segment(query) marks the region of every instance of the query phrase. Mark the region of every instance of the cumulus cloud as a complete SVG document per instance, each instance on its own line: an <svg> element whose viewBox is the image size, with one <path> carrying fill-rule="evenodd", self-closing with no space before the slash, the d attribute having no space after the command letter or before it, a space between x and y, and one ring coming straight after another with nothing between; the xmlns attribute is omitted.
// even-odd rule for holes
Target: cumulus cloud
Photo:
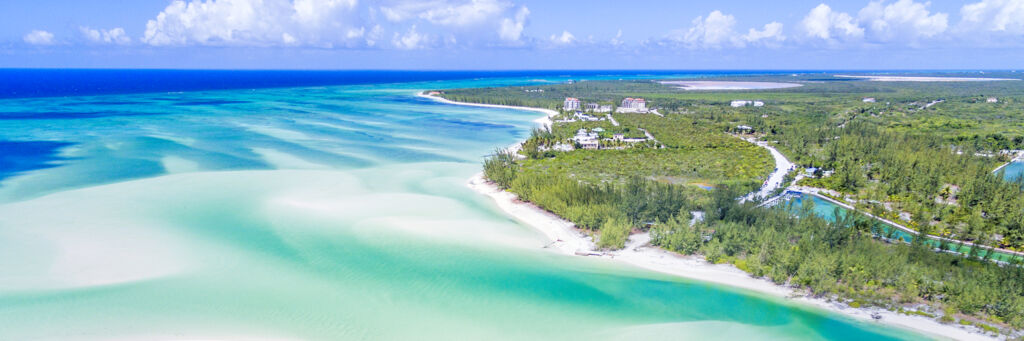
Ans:
<svg viewBox="0 0 1024 341"><path fill-rule="evenodd" d="M90 27L83 26L78 28L85 38L90 41L95 43L112 44L124 45L131 43L131 38L127 36L123 28L119 27L107 30L90 28Z"/></svg>
<svg viewBox="0 0 1024 341"><path fill-rule="evenodd" d="M685 30L674 30L666 38L669 42L682 45L688 48L710 48L714 49L728 47L744 47L750 44L757 44L773 46L786 39L782 32L783 24L776 22L767 23L761 30L750 28L747 34L741 34L735 31L736 21L734 16L722 13L721 11L716 10L709 13L706 17L699 16L693 20L691 27Z"/></svg>
<svg viewBox="0 0 1024 341"><path fill-rule="evenodd" d="M296 22L307 26L318 27L326 22L330 21L341 12L351 11L357 4L357 0L294 0L293 6L294 12L293 16Z"/></svg>
<svg viewBox="0 0 1024 341"><path fill-rule="evenodd" d="M873 1L859 12L860 21L864 23L871 33L871 37L880 41L907 40L913 41L922 38L933 37L947 30L948 24L948 14L942 13L931 14L927 8L931 3L918 3L911 0L899 0L893 3L887 4L882 1Z"/></svg>
<svg viewBox="0 0 1024 341"><path fill-rule="evenodd" d="M404 34L394 33L392 44L399 49L416 49L424 47L430 37L418 32L415 24Z"/></svg>
<svg viewBox="0 0 1024 341"><path fill-rule="evenodd" d="M421 18L435 24L443 25L464 26L477 24L497 16L513 5L509 3L492 0L473 0L467 3L457 4L448 3L438 6L434 6L428 10L420 14Z"/></svg>
<svg viewBox="0 0 1024 341"><path fill-rule="evenodd" d="M139 41L156 46L212 45L219 46L290 46L294 45L324 47L378 47L381 36L397 35L399 41L414 42L418 49L427 37L443 37L444 43L453 44L457 41L477 42L490 40L515 43L520 41L529 13L528 9L503 0L371 0L360 7L358 0L175 0L155 17L147 22L145 34ZM406 48L409 44L391 44L395 47Z"/></svg>
<svg viewBox="0 0 1024 341"><path fill-rule="evenodd" d="M463 1L441 0L432 0L428 1L400 1L380 6L380 10L387 20L394 22L399 22L414 19L421 19L433 24L451 26L467 26L481 23L500 15L513 6L511 3L495 0L475 0Z"/></svg>
<svg viewBox="0 0 1024 341"><path fill-rule="evenodd" d="M300 24L296 19L320 17L312 12L315 6L305 1L290 2L286 0L192 0L188 2L178 0L171 3L153 19L148 21L142 41L155 46L196 44L203 45L271 45L283 43L288 44L297 43L297 29ZM308 23L301 23L301 25L313 25L316 19Z"/></svg>
<svg viewBox="0 0 1024 341"><path fill-rule="evenodd" d="M576 39L574 35L566 30L562 30L564 31L559 35L552 34L549 38L549 40L557 45L566 45L574 43Z"/></svg>
<svg viewBox="0 0 1024 341"><path fill-rule="evenodd" d="M623 30L619 29L616 34L609 42L612 46L620 46L624 44L622 40Z"/></svg>
<svg viewBox="0 0 1024 341"><path fill-rule="evenodd" d="M772 22L765 25L760 31L753 28L749 29L748 33L741 38L750 43L756 43L775 44L783 41L787 38L783 34L783 24L778 22Z"/></svg>
<svg viewBox="0 0 1024 341"><path fill-rule="evenodd" d="M859 38L864 36L864 29L857 24L853 17L844 12L834 12L831 7L825 4L821 4L809 12L800 23L800 27L803 31L806 37L817 38L827 40L831 40L841 38Z"/></svg>
<svg viewBox="0 0 1024 341"><path fill-rule="evenodd" d="M526 20L530 12L527 7L521 7L516 13L513 18L504 18L498 32L500 38L506 41L515 42L519 42L525 26Z"/></svg>
<svg viewBox="0 0 1024 341"><path fill-rule="evenodd" d="M54 35L49 32L41 30L32 30L32 31L23 36L23 41L29 44L36 45L53 45L55 42Z"/></svg>
<svg viewBox="0 0 1024 341"><path fill-rule="evenodd" d="M964 5L960 10L961 18L960 26L966 30L970 30L995 33L1018 34L1024 34L1024 1L1020 0L984 0L977 2Z"/></svg>
<svg viewBox="0 0 1024 341"><path fill-rule="evenodd" d="M707 17L699 16L692 21L692 26L685 33L678 31L669 38L691 47L704 47L717 48L726 45L736 45L741 43L735 39L735 34L733 28L736 22L734 17L716 10L709 13Z"/></svg>

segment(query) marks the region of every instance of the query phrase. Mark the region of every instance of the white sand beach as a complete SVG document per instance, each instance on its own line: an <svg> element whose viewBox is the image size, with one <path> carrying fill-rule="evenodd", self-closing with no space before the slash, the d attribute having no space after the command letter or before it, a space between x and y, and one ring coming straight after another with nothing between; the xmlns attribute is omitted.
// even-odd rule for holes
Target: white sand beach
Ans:
<svg viewBox="0 0 1024 341"><path fill-rule="evenodd" d="M891 76L869 75L837 75L834 77L845 78L865 79L869 81L888 82L967 82L990 81L1012 81L1019 80L1021 79L1007 78L992 78L970 77L936 77L914 76Z"/></svg>
<svg viewBox="0 0 1024 341"><path fill-rule="evenodd" d="M505 105L485 104L471 103L455 102L441 97L429 95L424 91L422 91L417 94L418 97L422 97L448 104L468 106L483 107L494 108L511 109L531 111L540 112L545 114L545 116L533 121L545 127L549 127L552 123L550 118L558 115L558 112L550 109L535 108L527 107L509 106Z"/></svg>
<svg viewBox="0 0 1024 341"><path fill-rule="evenodd" d="M684 90L754 90L777 89L799 87L804 85L796 83L764 82L728 81L661 81L660 84L675 85Z"/></svg>
<svg viewBox="0 0 1024 341"><path fill-rule="evenodd" d="M776 284L764 278L755 278L730 264L712 264L698 256L684 256L649 245L650 237L647 233L635 234L630 237L625 248L617 251L603 252L596 251L592 238L576 228L574 224L532 204L518 200L515 194L500 190L497 186L483 178L481 173L469 180L468 187L491 198L504 212L547 236L553 242L545 248L567 255L583 255L590 254L599 259L626 264L670 275L749 290L764 294L791 299L796 302L842 314L864 321L869 321L912 330L941 339L968 340L996 340L997 338L983 334L977 328L941 323L928 317L905 315L878 308L853 308L844 303L828 301L822 298L808 297L792 288ZM882 319L875 320L871 314L878 314Z"/></svg>
<svg viewBox="0 0 1024 341"><path fill-rule="evenodd" d="M625 248L616 251L602 252L597 249L590 235L576 228L574 224L532 204L518 200L515 194L502 190L480 173L470 178L466 185L475 191L491 198L500 209L512 217L544 234L552 242L544 247L560 254L582 256L588 255L599 259L627 264L637 267L670 275L749 290L763 294L791 299L795 302L842 314L861 320L908 329L940 339L969 340L996 340L975 327L942 324L928 317L904 315L878 308L852 308L844 303L828 301L822 298L808 297L790 287L778 285L764 278L755 278L729 264L710 264L700 256L684 256L649 245L650 237L647 232L630 236ZM542 124L551 124L549 117L556 114L553 110L507 106L476 104L455 102L420 93L421 96L451 104L518 109L543 112L549 116L536 121ZM873 319L872 314L880 315L882 319Z"/></svg>

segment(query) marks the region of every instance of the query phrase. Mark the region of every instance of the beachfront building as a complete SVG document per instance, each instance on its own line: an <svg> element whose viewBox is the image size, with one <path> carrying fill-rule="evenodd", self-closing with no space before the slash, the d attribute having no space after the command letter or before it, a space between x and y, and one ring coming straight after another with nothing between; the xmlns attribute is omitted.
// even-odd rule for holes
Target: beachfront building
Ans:
<svg viewBox="0 0 1024 341"><path fill-rule="evenodd" d="M588 103L584 105L584 109L588 112L593 113L611 113L611 105L602 105L598 103Z"/></svg>
<svg viewBox="0 0 1024 341"><path fill-rule="evenodd" d="M600 121L605 119L602 117L598 117L586 114L582 112L577 111L574 116L575 121L576 120L588 122Z"/></svg>
<svg viewBox="0 0 1024 341"><path fill-rule="evenodd" d="M613 135L613 136L610 140L616 141L620 141L626 143L638 143L645 142L648 140L645 138L627 138L624 134L620 133L617 133Z"/></svg>
<svg viewBox="0 0 1024 341"><path fill-rule="evenodd" d="M588 132L587 129L579 129L576 134L572 139L575 142L583 149L598 149L600 144L598 138L598 132Z"/></svg>
<svg viewBox="0 0 1024 341"><path fill-rule="evenodd" d="M998 98L994 97L990 97L986 99L987 104L988 103L998 103Z"/></svg>
<svg viewBox="0 0 1024 341"><path fill-rule="evenodd" d="M862 99L862 102L867 103L876 103L876 99L872 97L866 97Z"/></svg>
<svg viewBox="0 0 1024 341"><path fill-rule="evenodd" d="M633 109L639 111L647 109L645 100L642 98L625 98L621 103L620 107Z"/></svg>
<svg viewBox="0 0 1024 341"><path fill-rule="evenodd" d="M648 112L646 101L642 98L624 98L620 106L616 108L616 112L623 113L644 113Z"/></svg>
<svg viewBox="0 0 1024 341"><path fill-rule="evenodd" d="M743 107L748 106L761 107L765 106L763 101L743 100L734 100L730 102L730 106L733 107Z"/></svg>
<svg viewBox="0 0 1024 341"><path fill-rule="evenodd" d="M581 108L579 99L571 97L567 97L564 101L563 106L563 110L567 111L578 110Z"/></svg>

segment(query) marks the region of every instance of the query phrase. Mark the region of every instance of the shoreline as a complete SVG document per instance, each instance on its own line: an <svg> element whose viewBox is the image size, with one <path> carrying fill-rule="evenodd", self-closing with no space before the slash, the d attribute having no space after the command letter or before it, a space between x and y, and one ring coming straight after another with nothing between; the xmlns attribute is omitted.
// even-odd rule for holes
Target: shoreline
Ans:
<svg viewBox="0 0 1024 341"><path fill-rule="evenodd" d="M931 318L900 314L879 308L852 308L845 304L824 299L798 295L793 288L776 284L764 278L756 278L730 264L711 264L699 256L685 256L649 245L649 233L631 234L624 249L602 253L596 251L592 238L575 228L574 224L531 203L518 200L517 195L501 189L478 173L467 181L467 187L490 198L503 212L546 236L552 242L543 247L565 255L593 255L602 260L613 261L677 277L748 290L835 313L863 322L872 322L908 330L932 337L959 340L995 340L999 338L953 325L942 324ZM551 122L550 117L559 113L549 109L455 102L421 92L417 95L448 104L525 110L541 112L549 115L534 121L549 126ZM882 315L882 319L874 320L872 314Z"/></svg>
<svg viewBox="0 0 1024 341"><path fill-rule="evenodd" d="M482 173L474 176L467 182L467 186L475 191L488 197L506 214L540 232L553 242L544 247L558 253L570 256L592 255L601 260L620 263L672 276L751 291L845 316L861 322L882 324L911 331L931 337L955 340L998 340L998 338L950 324L943 324L931 318L901 314L876 307L866 308L854 308L842 303L815 297L804 296L792 288L774 283L764 278L756 278L730 264L711 264L699 256L686 256L649 245L649 233L631 234L624 249L602 253L594 251L592 239L574 227L575 225L531 203L520 201L515 194L502 190L482 177ZM879 320L874 320L873 313L883 317Z"/></svg>
<svg viewBox="0 0 1024 341"><path fill-rule="evenodd" d="M920 235L918 232L903 225L888 219L877 216L871 213L859 209L849 204L829 197L821 194L821 189L813 187L801 186L791 186L790 189L816 197L851 211L861 214L916 236ZM945 237L929 235L925 237L930 239L962 244L962 245L972 247L978 247L982 249L989 250L999 253L1007 254L1024 257L1024 252L1015 251L981 245L977 245L971 242L959 241Z"/></svg>
<svg viewBox="0 0 1024 341"><path fill-rule="evenodd" d="M1024 161L1024 153L1021 153L1013 158L1009 161L1001 165L993 170L992 173L997 173L1004 168L1016 162L1020 162Z"/></svg>
<svg viewBox="0 0 1024 341"><path fill-rule="evenodd" d="M559 114L557 111L550 109L527 107L514 106L491 104L469 103L452 101L438 96L428 95L426 91L421 91L416 94L417 97L426 98L442 103L455 105L466 106L491 108L508 109L531 111L544 113L547 116L534 120L533 122L540 124L544 127L549 127L554 123L550 118ZM522 143L520 142L515 144L518 145Z"/></svg>

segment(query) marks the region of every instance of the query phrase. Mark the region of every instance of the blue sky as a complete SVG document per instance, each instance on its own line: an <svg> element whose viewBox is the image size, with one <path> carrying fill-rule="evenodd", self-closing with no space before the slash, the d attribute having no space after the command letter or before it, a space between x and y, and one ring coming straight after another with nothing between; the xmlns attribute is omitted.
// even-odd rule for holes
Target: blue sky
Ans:
<svg viewBox="0 0 1024 341"><path fill-rule="evenodd" d="M912 1L677 1L393 0L106 0L0 1L0 67L199 68L242 69L1015 69L1024 67L1024 0Z"/></svg>

